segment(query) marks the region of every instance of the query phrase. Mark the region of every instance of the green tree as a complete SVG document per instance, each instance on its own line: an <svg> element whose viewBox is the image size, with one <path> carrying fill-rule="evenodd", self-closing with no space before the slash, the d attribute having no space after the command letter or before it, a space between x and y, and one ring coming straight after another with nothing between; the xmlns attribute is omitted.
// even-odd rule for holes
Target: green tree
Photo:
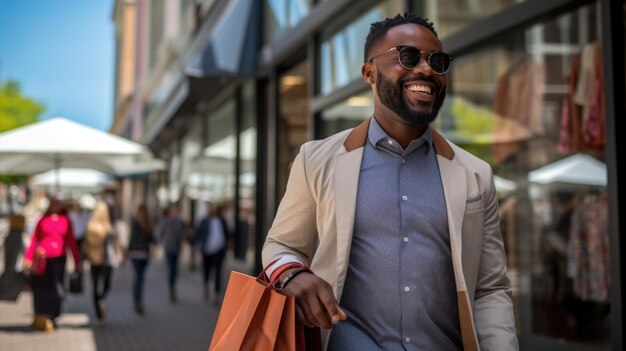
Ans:
<svg viewBox="0 0 626 351"><path fill-rule="evenodd" d="M43 105L29 97L22 95L18 81L8 80L0 84L0 133L25 125L37 122L39 117L45 110Z"/></svg>
<svg viewBox="0 0 626 351"><path fill-rule="evenodd" d="M23 95L20 90L20 86L18 82L12 80L8 80L4 82L0 82L0 133L25 125L33 123L38 121L39 117L45 110L43 105L31 98ZM12 176L0 175L0 183L18 183L24 180L24 176Z"/></svg>

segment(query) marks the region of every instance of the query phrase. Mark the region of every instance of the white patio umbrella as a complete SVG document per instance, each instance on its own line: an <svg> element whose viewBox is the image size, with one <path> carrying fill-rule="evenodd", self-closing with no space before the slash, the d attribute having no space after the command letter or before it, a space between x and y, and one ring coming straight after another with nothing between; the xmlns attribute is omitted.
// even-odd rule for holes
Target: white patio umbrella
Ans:
<svg viewBox="0 0 626 351"><path fill-rule="evenodd" d="M543 166L530 172L528 176L529 181L540 184L561 183L565 183L582 185L603 186L607 186L607 169L605 164L591 156L584 154L576 154Z"/></svg>
<svg viewBox="0 0 626 351"><path fill-rule="evenodd" d="M75 168L62 168L58 170L52 170L35 175L29 180L30 186L43 186L49 188L56 186L69 189L77 189L96 192L104 189L105 187L114 183L110 175L93 169Z"/></svg>
<svg viewBox="0 0 626 351"><path fill-rule="evenodd" d="M149 149L143 145L112 134L88 127L60 117L43 121L11 130L0 134L0 174L33 174L61 168L90 168L113 174L123 174L142 173L161 169L165 166L162 161L155 159Z"/></svg>

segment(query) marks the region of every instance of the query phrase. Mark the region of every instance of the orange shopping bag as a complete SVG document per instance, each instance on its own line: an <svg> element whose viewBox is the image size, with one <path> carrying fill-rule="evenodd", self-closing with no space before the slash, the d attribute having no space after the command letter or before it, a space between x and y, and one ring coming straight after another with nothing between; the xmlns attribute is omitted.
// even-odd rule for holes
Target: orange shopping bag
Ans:
<svg viewBox="0 0 626 351"><path fill-rule="evenodd" d="M230 351L234 350L253 351L269 351L276 350L285 351L320 350L319 329L309 330L305 333L303 326L296 321L295 300L293 296L288 296L272 289L270 283L260 279L264 275L263 271L258 279L238 272L232 271L229 280L219 317L209 349L211 351Z"/></svg>

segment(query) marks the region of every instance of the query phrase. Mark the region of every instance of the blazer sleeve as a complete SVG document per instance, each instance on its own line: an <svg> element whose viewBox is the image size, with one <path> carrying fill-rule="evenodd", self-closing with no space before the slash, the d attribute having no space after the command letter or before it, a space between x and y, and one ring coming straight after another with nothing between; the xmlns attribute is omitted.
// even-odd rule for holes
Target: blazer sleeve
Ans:
<svg viewBox="0 0 626 351"><path fill-rule="evenodd" d="M310 265L317 237L316 212L316 201L311 191L307 177L306 156L306 143L301 148L293 163L285 194L281 201L272 226L268 234L262 251L263 265L265 266L279 259L284 259L280 262L298 262Z"/></svg>
<svg viewBox="0 0 626 351"><path fill-rule="evenodd" d="M474 309L474 319L481 350L518 350L519 346L516 334L510 283L506 275L507 261L499 225L498 203L492 173L490 172L489 182L486 187L485 196L485 208L484 229L480 263L475 292Z"/></svg>

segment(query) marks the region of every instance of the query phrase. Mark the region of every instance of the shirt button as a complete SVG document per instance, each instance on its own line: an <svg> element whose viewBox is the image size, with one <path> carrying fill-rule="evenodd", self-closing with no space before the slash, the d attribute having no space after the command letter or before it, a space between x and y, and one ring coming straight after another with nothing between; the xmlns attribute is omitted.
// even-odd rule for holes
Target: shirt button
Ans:
<svg viewBox="0 0 626 351"><path fill-rule="evenodd" d="M404 289L404 291L408 293L410 290L410 289L407 285Z"/></svg>
<svg viewBox="0 0 626 351"><path fill-rule="evenodd" d="M388 140L388 144L393 145L393 141L392 140Z"/></svg>
<svg viewBox="0 0 626 351"><path fill-rule="evenodd" d="M410 343L411 342L411 338L410 337L406 337L405 341L407 342L405 343Z"/></svg>
<svg viewBox="0 0 626 351"><path fill-rule="evenodd" d="M404 195L403 197L402 195L402 200L405 201L409 200L408 199L408 196Z"/></svg>
<svg viewBox="0 0 626 351"><path fill-rule="evenodd" d="M402 158L401 161L402 164L405 164L406 163L406 159Z"/></svg>
<svg viewBox="0 0 626 351"><path fill-rule="evenodd" d="M403 240L404 242L408 242L409 241L408 237L404 237Z"/></svg>

